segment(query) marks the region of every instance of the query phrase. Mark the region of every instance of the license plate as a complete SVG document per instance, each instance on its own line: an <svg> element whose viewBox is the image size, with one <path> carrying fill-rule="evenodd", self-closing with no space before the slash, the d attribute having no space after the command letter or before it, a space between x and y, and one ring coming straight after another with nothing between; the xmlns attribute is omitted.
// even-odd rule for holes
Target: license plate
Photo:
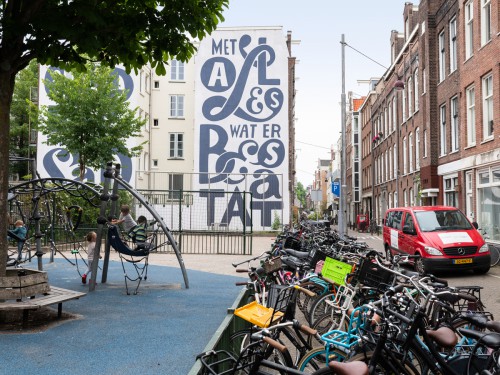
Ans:
<svg viewBox="0 0 500 375"><path fill-rule="evenodd" d="M461 259L455 259L453 260L453 264L468 264L473 263L473 262L472 258L465 258Z"/></svg>

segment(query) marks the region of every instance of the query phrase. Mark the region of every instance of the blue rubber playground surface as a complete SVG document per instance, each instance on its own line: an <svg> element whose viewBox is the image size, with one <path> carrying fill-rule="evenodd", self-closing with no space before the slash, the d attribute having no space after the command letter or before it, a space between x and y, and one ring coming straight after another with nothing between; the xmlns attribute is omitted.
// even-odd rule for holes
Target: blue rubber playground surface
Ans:
<svg viewBox="0 0 500 375"><path fill-rule="evenodd" d="M187 374L195 362L195 355L202 352L226 315L227 308L231 306L242 289L233 283L242 279L238 277L227 276L192 270L187 270L189 281L189 289L185 288L180 268L149 265L148 280L143 282L137 295L126 295L122 266L119 261L110 261L107 284L100 284L100 273L96 290L79 299L63 303L63 311L78 315L79 319L66 321L39 333L0 333L0 374L86 374L174 374ZM43 270L48 272L50 285L88 293L88 286L83 286L75 267L63 259L57 259L51 264L44 258ZM37 268L35 261L26 268Z"/></svg>

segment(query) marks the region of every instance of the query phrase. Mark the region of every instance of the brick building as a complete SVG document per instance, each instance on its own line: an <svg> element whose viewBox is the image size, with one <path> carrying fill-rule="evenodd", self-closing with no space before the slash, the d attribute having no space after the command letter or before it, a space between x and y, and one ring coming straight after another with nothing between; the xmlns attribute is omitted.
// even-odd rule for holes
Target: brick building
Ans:
<svg viewBox="0 0 500 375"><path fill-rule="evenodd" d="M422 0L418 6L406 2L403 13L404 32L391 32L391 65L369 93L359 109L361 125L361 169L362 202L358 210L368 213L379 222L387 208L398 206L445 204L458 207L485 229L492 241L500 241L500 133L498 129L500 108L500 38L498 1L484 0L434 1ZM351 153L347 160L355 160Z"/></svg>

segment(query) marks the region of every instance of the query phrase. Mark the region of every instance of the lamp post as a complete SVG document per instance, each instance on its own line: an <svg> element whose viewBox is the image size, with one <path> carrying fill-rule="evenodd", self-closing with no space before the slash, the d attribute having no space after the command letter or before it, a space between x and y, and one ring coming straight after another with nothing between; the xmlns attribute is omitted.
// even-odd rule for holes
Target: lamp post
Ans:
<svg viewBox="0 0 500 375"><path fill-rule="evenodd" d="M341 235L347 235L347 227L345 217L347 211L346 204L346 192L347 188L346 181L346 139L345 135L346 131L346 105L345 82L345 44L344 34L341 35L341 48L342 70L342 82L341 105L341 184L339 204L338 223L339 231Z"/></svg>

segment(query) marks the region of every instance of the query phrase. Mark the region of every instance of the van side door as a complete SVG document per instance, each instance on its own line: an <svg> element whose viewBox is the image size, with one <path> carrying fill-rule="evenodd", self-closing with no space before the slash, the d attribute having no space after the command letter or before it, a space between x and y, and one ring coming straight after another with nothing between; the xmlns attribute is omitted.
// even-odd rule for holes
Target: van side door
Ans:
<svg viewBox="0 0 500 375"><path fill-rule="evenodd" d="M402 252L410 255L414 255L416 246L417 236L415 221L411 212L406 212L404 217L403 226L400 235L400 244Z"/></svg>

